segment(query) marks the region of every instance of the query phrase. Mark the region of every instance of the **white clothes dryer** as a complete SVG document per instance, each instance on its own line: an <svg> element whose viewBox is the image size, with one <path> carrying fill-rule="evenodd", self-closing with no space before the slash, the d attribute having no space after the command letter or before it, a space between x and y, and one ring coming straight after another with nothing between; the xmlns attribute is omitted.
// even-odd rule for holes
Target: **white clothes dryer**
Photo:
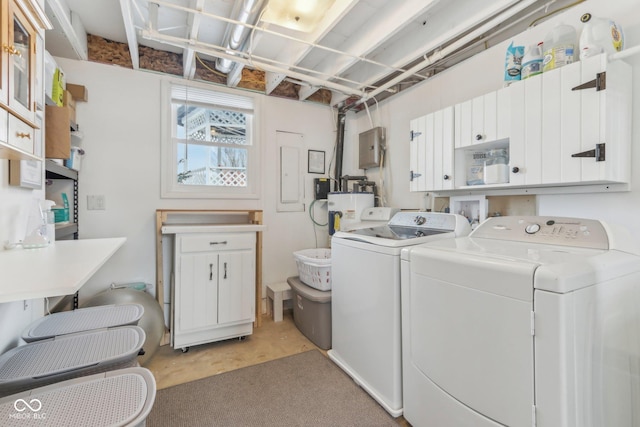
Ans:
<svg viewBox="0 0 640 427"><path fill-rule="evenodd" d="M467 237L432 242L402 250L402 297L404 417L415 427L426 426L451 427L455 426L620 427L640 426L640 256L623 234L596 220L547 217L500 217L488 219Z"/></svg>
<svg viewBox="0 0 640 427"><path fill-rule="evenodd" d="M402 248L439 239L452 239L457 236L467 235L471 230L467 219L459 215L427 212L399 212L384 226L361 228L347 232L341 231L334 234L331 247L332 289L332 349L328 351L328 356L395 418L402 414L401 332L400 295L400 255Z"/></svg>

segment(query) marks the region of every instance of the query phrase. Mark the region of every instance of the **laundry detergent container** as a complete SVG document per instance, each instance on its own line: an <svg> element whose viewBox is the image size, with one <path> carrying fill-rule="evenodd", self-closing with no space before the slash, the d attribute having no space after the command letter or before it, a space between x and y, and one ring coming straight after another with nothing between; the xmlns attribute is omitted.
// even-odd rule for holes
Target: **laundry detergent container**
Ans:
<svg viewBox="0 0 640 427"><path fill-rule="evenodd" d="M16 347L0 356L0 396L5 396L26 390L73 378L138 365L136 358L145 340L144 330L137 326L124 326L115 328L65 335Z"/></svg>
<svg viewBox="0 0 640 427"><path fill-rule="evenodd" d="M3 426L19 427L30 426L75 427L98 426L145 426L145 421L153 406L156 394L156 384L152 373L144 368L134 367L106 372L72 379L11 395L0 399L0 418Z"/></svg>
<svg viewBox="0 0 640 427"><path fill-rule="evenodd" d="M331 348L331 291L320 291L304 284L299 277L291 277L286 280L291 288L293 299L293 316L296 327L310 340L316 345L322 349L326 350Z"/></svg>

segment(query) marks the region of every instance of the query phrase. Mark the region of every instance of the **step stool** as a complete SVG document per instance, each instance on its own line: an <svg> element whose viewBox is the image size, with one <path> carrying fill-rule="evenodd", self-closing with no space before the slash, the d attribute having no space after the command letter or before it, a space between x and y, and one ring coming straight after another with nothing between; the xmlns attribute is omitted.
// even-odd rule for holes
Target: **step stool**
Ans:
<svg viewBox="0 0 640 427"><path fill-rule="evenodd" d="M283 301L292 299L291 289L288 283L284 282L267 285L267 314L270 315L273 313L274 322L281 322L283 319ZM273 310L271 310L271 304L273 304ZM272 303L268 300L271 299Z"/></svg>

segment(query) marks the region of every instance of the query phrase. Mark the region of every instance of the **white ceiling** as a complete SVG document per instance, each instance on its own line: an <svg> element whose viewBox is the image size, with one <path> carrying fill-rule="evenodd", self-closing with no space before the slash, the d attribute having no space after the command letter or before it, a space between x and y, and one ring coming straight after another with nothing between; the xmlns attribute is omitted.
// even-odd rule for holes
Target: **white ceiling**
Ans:
<svg viewBox="0 0 640 427"><path fill-rule="evenodd" d="M357 104L374 99L383 99L412 84L422 81L434 73L521 31L537 18L570 3L566 0L336 0L313 32L300 32L259 20L252 26L243 26L249 34L244 45L237 49L226 49L224 38L228 28L237 24L235 12L245 3L257 3L256 19L269 4L268 0L77 0L63 0L79 17L87 33L129 45L134 69L138 67L137 52L139 45L182 54L185 78L193 78L196 63L195 54L212 61L223 56L234 61L234 68L225 75L229 86L237 85L241 68L264 69L267 95L285 79L299 84L298 99L305 99L322 87L332 91L332 105L345 106L345 101Z"/></svg>

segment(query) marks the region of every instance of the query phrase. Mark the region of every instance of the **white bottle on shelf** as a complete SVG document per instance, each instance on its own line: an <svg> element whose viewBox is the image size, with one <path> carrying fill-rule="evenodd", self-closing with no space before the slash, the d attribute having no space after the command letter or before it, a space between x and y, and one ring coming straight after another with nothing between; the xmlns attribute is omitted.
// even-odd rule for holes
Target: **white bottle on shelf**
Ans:
<svg viewBox="0 0 640 427"><path fill-rule="evenodd" d="M578 44L576 31L573 26L566 24L560 24L547 34L543 42L543 72L547 72L552 70L574 62L574 56L576 53Z"/></svg>

